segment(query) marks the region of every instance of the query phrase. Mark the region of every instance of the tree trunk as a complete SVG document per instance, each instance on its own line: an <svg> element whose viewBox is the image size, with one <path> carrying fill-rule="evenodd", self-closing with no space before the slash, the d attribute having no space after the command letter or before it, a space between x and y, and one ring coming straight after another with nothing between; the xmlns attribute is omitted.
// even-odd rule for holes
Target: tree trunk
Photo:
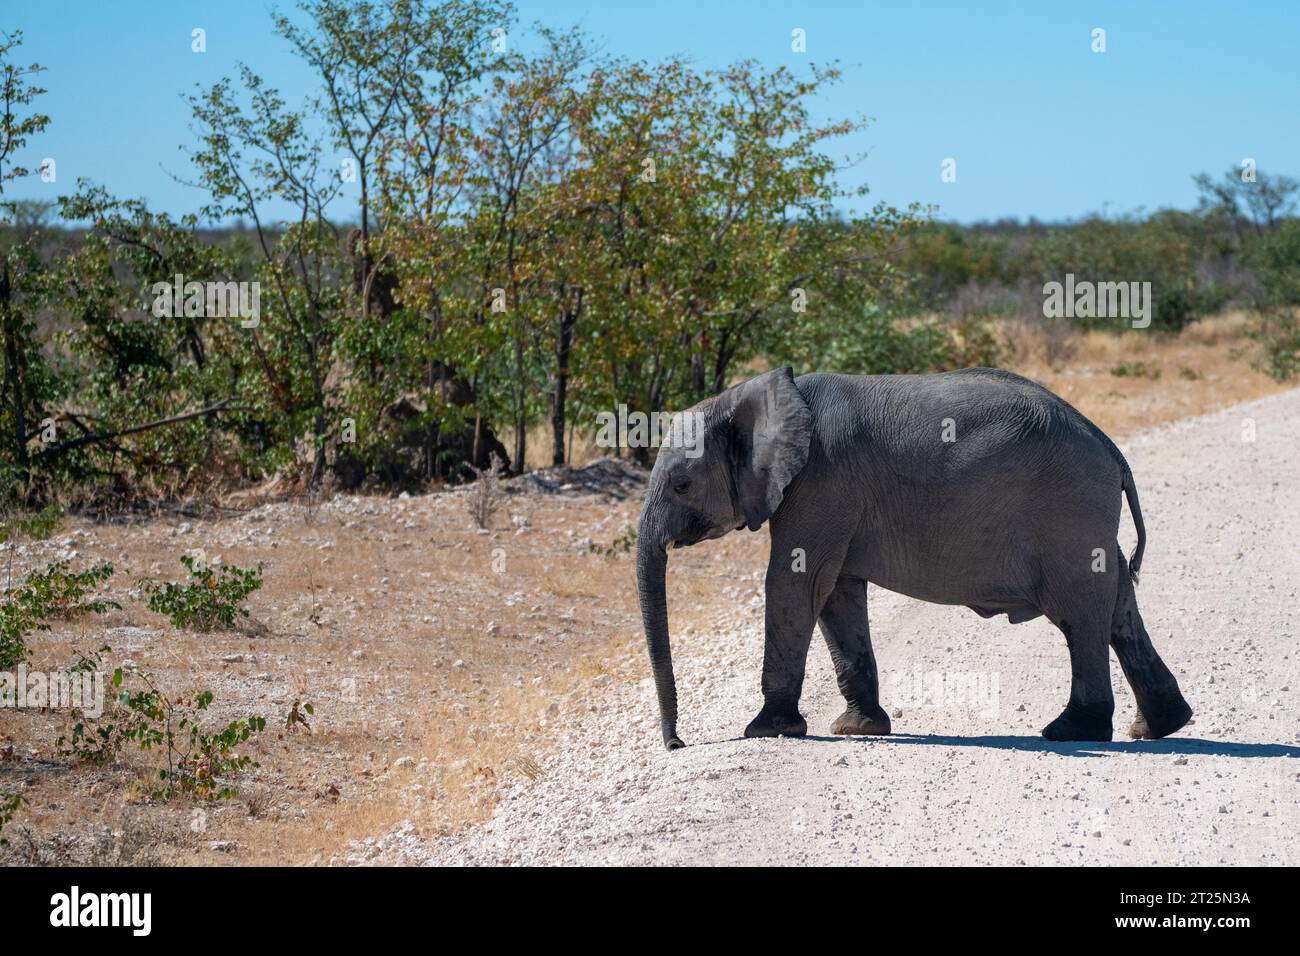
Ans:
<svg viewBox="0 0 1300 956"><path fill-rule="evenodd" d="M7 262L0 274L0 322L3 326L5 363L3 389L0 398L10 400L13 412L13 451L19 484L26 485L29 467L26 436L27 431L24 387L22 379L22 363L20 337L21 317L13 307L11 278Z"/></svg>
<svg viewBox="0 0 1300 956"><path fill-rule="evenodd" d="M555 383L552 399L553 465L557 466L565 464L565 434L567 389L569 374L568 363L574 327L576 323L576 308L573 312L565 310L560 318L557 338Z"/></svg>
<svg viewBox="0 0 1300 956"><path fill-rule="evenodd" d="M526 431L527 425L525 416L526 402L526 391L524 379L523 333L521 328L516 335L514 345L514 355L517 383L515 417L515 437L513 473L517 475L523 473L526 450Z"/></svg>

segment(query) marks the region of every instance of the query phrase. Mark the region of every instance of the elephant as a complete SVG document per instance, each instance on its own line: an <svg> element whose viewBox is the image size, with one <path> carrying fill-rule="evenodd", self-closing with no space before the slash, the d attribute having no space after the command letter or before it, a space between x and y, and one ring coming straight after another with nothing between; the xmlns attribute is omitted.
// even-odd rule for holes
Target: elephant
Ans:
<svg viewBox="0 0 1300 956"><path fill-rule="evenodd" d="M1072 669L1068 704L1041 732L1051 741L1110 741L1114 708L1107 647L1114 649L1139 710L1128 734L1134 738L1162 738L1182 728L1193 714L1174 676L1153 647L1136 604L1135 588L1147 540L1133 474L1114 442L1070 404L1029 379L1000 369L978 368L938 373L859 376L829 373L795 374L782 366L734 386L690 409L702 429L695 448L671 437L662 443L650 475L639 521L636 554L638 595L660 713L663 742L670 750L685 746L677 732L677 698L670 649L665 586L667 551L769 524L771 549L767 573L761 709L744 731L746 737L803 736L808 729L798 707L814 624L822 628L847 710L829 728L834 735L888 735L892 724L881 703L867 614L868 583L927 602L969 607L985 618L1004 613L1012 624L1044 616L1064 634ZM1117 542L1123 493L1139 540L1128 561Z"/></svg>

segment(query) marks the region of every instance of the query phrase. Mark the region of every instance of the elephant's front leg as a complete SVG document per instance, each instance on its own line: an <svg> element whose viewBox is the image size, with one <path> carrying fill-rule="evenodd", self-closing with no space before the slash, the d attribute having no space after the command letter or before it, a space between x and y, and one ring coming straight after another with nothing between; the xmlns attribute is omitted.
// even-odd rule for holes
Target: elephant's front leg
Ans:
<svg viewBox="0 0 1300 956"><path fill-rule="evenodd" d="M791 548L774 529L772 553L766 580L765 640L762 678L763 708L745 729L745 737L801 736L807 733L807 724L798 708L813 627L832 588L838 569L838 560L829 568L824 555L812 555L797 546Z"/></svg>
<svg viewBox="0 0 1300 956"><path fill-rule="evenodd" d="M870 639L867 600L867 581L857 578L841 577L824 605L819 620L835 669L839 686L848 708L832 725L830 733L838 735L888 735L891 731L890 719L879 703L878 671Z"/></svg>

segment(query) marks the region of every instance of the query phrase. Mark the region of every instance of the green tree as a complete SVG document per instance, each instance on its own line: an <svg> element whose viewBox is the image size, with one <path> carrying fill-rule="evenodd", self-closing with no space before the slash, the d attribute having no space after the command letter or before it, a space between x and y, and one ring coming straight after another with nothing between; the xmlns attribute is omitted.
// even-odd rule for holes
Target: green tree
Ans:
<svg viewBox="0 0 1300 956"><path fill-rule="evenodd" d="M3 381L0 385L0 429L4 450L0 457L0 486L26 496L30 477L29 441L37 436L46 401L51 398L56 387L35 339L35 327L32 318L44 295L43 266L37 246L38 229L31 224L4 230L0 243L0 345L3 349ZM30 107L46 90L32 82L45 69L38 64L23 65L15 62L15 53L22 43L22 31L0 34L0 149L0 198L4 194L5 184L30 173L28 169L16 163L15 154L49 125L50 117ZM20 206L3 200L0 210L6 220L17 218Z"/></svg>

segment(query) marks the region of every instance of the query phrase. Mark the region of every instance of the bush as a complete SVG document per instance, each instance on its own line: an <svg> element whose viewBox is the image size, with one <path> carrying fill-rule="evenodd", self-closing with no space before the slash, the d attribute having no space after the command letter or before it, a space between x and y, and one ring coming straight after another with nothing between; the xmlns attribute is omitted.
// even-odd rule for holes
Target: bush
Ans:
<svg viewBox="0 0 1300 956"><path fill-rule="evenodd" d="M47 540L59 526L64 516L64 510L59 504L52 504L36 512L25 514L13 514L0 523L0 542L4 542L12 536L22 536L34 541Z"/></svg>
<svg viewBox="0 0 1300 956"><path fill-rule="evenodd" d="M140 675L146 686L133 692L123 692L117 702L134 717L121 731L123 739L134 741L142 751L160 747L165 752L166 766L158 771L162 786L151 792L151 799L166 799L178 794L207 799L229 799L239 792L224 781L230 774L261 765L248 756L234 753L234 748L265 729L265 718L258 716L238 719L219 729L208 731L199 723L199 715L210 706L214 696L210 691L200 692L190 699L167 697L159 692L147 675ZM124 678L120 668L114 672L114 687L120 687Z"/></svg>
<svg viewBox="0 0 1300 956"><path fill-rule="evenodd" d="M474 472L476 479L471 487L468 498L468 509L479 530L488 528L491 518L504 503L505 493L500 484L499 473L503 463L496 454L492 453L488 467L483 469L476 468L472 465L467 466Z"/></svg>
<svg viewBox="0 0 1300 956"><path fill-rule="evenodd" d="M179 794L199 799L229 799L239 792L226 779L232 774L260 765L250 757L235 752L235 748L266 728L263 716L240 718L214 730L206 729L199 721L214 699L212 692L202 691L189 698L162 694L149 674L140 672L132 676L140 683L133 689L125 689L127 679L121 667L113 671L112 684L120 692L112 709L94 720L81 716L67 734L58 738L56 745L61 754L96 763L110 762L130 743L142 751L162 750L166 764L157 770L161 785L150 793L151 799L168 799ZM106 646L82 660L72 669L102 667L102 655L112 649Z"/></svg>
<svg viewBox="0 0 1300 956"><path fill-rule="evenodd" d="M1226 299L1226 289L1201 280L1198 269L1203 251L1177 220L1159 216L1140 221L1095 216L1070 226L1052 229L1027 247L1026 272L1042 282L1061 281L1071 272L1078 281L1151 282L1152 328L1175 332L1223 305ZM1075 319L1080 327L1119 328L1116 318Z"/></svg>
<svg viewBox="0 0 1300 956"><path fill-rule="evenodd" d="M1290 380L1300 372L1300 323L1294 310L1279 309L1262 312L1255 328L1247 333L1263 346L1264 357L1252 363L1254 368L1267 374L1279 382Z"/></svg>
<svg viewBox="0 0 1300 956"><path fill-rule="evenodd" d="M175 628L207 632L216 628L231 629L238 617L248 618L249 612L240 605L249 595L263 586L261 562L253 570L222 564L216 571L188 554L179 559L189 573L190 583L159 583L150 579L141 581L142 590L149 595L148 607L152 611L166 615Z"/></svg>
<svg viewBox="0 0 1300 956"><path fill-rule="evenodd" d="M853 374L890 374L919 373L998 364L1003 351L990 327L971 318L951 325L935 320L924 320L902 323L875 307L869 307L842 322L827 323L828 338L821 344L817 354L808 356L808 367Z"/></svg>
<svg viewBox="0 0 1300 956"><path fill-rule="evenodd" d="M5 588L0 606L0 670L14 667L29 655L24 636L34 630L49 631L52 619L70 620L89 614L101 614L111 609L121 609L117 602L100 598L86 599L113 574L113 564L105 562L80 572L69 572L69 561L51 563L44 570L30 573L17 588Z"/></svg>
<svg viewBox="0 0 1300 956"><path fill-rule="evenodd" d="M13 816L22 805L27 802L25 798L19 794L0 791L0 833L2 833L5 826L12 820ZM0 846L7 846L9 842L0 835Z"/></svg>
<svg viewBox="0 0 1300 956"><path fill-rule="evenodd" d="M637 531L630 527L625 529L623 533L615 537L609 545L604 545L593 542L589 544L589 553L599 554L605 557L613 557L631 552L637 541Z"/></svg>

